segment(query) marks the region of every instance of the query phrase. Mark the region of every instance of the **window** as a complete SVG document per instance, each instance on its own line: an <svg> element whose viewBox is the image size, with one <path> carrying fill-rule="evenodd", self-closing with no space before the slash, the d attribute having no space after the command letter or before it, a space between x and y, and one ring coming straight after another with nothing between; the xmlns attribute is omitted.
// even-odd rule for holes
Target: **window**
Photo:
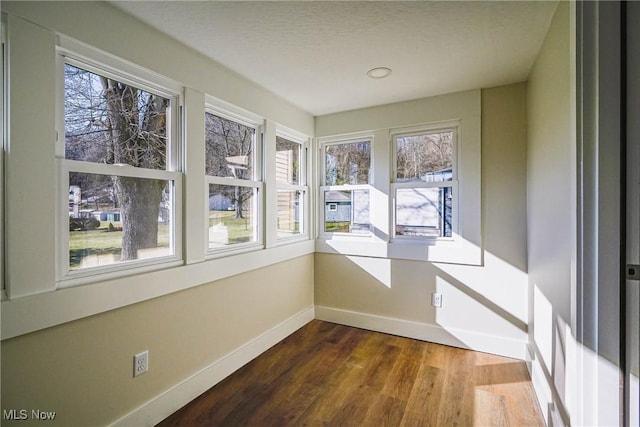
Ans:
<svg viewBox="0 0 640 427"><path fill-rule="evenodd" d="M282 135L276 135L276 156L275 161L277 196L277 238L281 240L295 238L307 233L305 220L307 193L305 164L306 156L306 147L301 139Z"/></svg>
<svg viewBox="0 0 640 427"><path fill-rule="evenodd" d="M321 205L324 233L341 233L369 235L370 231L370 187L371 139L361 139L363 140L331 142L323 145L324 184L321 188Z"/></svg>
<svg viewBox="0 0 640 427"><path fill-rule="evenodd" d="M257 137L260 133L258 124L237 117L227 116L222 112L210 110L205 113L205 166L208 189L208 215L207 219L208 235L208 250L213 251L261 244L261 236L259 228L262 205L260 198L262 183L259 179L261 175Z"/></svg>
<svg viewBox="0 0 640 427"><path fill-rule="evenodd" d="M394 135L395 160L394 181L391 186L393 197L393 232L395 237L429 238L450 237L455 230L454 213L456 185L455 155L456 135L455 128L435 131Z"/></svg>
<svg viewBox="0 0 640 427"><path fill-rule="evenodd" d="M60 198L62 209L61 235L66 247L61 256L63 260L62 276L83 275L112 270L117 266L129 266L180 258L178 230L176 224L181 176L177 169L178 155L175 127L178 96L162 88L140 83L123 75L69 58L64 58L64 136L60 154L59 169L62 184Z"/></svg>

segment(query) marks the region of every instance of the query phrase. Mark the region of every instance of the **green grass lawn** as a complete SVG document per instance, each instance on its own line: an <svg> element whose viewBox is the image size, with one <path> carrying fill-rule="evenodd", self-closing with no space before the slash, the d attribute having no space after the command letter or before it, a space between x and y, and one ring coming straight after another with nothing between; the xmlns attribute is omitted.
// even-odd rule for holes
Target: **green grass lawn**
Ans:
<svg viewBox="0 0 640 427"><path fill-rule="evenodd" d="M236 220L234 211L210 211L209 218L209 227L222 223L227 228L229 240L229 244L244 243L252 241L253 237L253 223L249 212L244 212L245 218L237 219Z"/></svg>
<svg viewBox="0 0 640 427"><path fill-rule="evenodd" d="M119 258L122 247L122 231L108 231L109 226L109 222L101 222L100 228L94 230L80 231L73 231L69 232L69 246L70 268L75 269L79 268L84 257L91 255L100 255L111 254ZM170 227L167 225L159 224L158 228L158 247L168 247L170 241L169 237ZM115 222L111 222L116 228L121 227L120 223Z"/></svg>
<svg viewBox="0 0 640 427"><path fill-rule="evenodd" d="M350 222L348 221L336 221L332 222L325 222L325 232L344 232L348 233L350 230Z"/></svg>
<svg viewBox="0 0 640 427"><path fill-rule="evenodd" d="M79 269L84 257L95 255L114 255L117 261L120 255L122 246L122 231L108 231L110 221L101 222L99 229L83 231L69 231L69 243L70 269ZM252 242L254 234L252 218L249 212L244 212L245 218L235 219L235 211L211 211L209 217L209 225L213 226L221 223L227 228L229 240L228 244ZM158 247L168 247L170 241L169 237L170 229L168 225L159 224L158 237ZM117 222L111 222L118 229L122 225Z"/></svg>

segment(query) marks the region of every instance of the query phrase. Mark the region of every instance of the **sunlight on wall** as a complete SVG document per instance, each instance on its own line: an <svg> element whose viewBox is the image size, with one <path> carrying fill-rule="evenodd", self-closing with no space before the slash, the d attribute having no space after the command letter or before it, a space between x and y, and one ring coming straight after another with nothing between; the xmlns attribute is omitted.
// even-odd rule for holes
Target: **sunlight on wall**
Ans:
<svg viewBox="0 0 640 427"><path fill-rule="evenodd" d="M638 377L630 374L630 385L631 389L630 402L632 402L630 409L630 426L640 426L640 395L639 391L640 387L640 382Z"/></svg>
<svg viewBox="0 0 640 427"><path fill-rule="evenodd" d="M534 297L533 305L534 309L533 318L534 329L533 330L535 343L545 366L550 369L552 367L553 347L553 307L549 301L535 283L534 285L533 299Z"/></svg>
<svg viewBox="0 0 640 427"><path fill-rule="evenodd" d="M554 343L553 360L553 365L551 368L553 380L557 393L561 396L563 396L565 401L567 397L566 389L567 381L566 363L567 359L567 350L566 346L567 342L567 337L571 337L571 331L569 327L567 330L567 324L560 316L556 315L555 322L555 332L553 338Z"/></svg>
<svg viewBox="0 0 640 427"><path fill-rule="evenodd" d="M391 260L389 259L370 258L366 257L346 256L349 260L359 267L385 286L391 288L392 284L391 275Z"/></svg>
<svg viewBox="0 0 640 427"><path fill-rule="evenodd" d="M578 359L578 349L576 340L573 337L570 324L564 324L565 347L566 359L565 382L566 385L564 395L564 400L566 408L568 408L571 413L575 413L580 401L582 400L583 389L578 387L578 377L581 370L581 363Z"/></svg>
<svg viewBox="0 0 640 427"><path fill-rule="evenodd" d="M436 278L436 292L443 294L443 306L448 309L436 310L436 322L448 330L453 330L457 328L465 330L475 330L491 335L517 337L525 341L527 334L526 324L519 322L508 313L495 307L492 301L479 296L471 295L449 280L439 275ZM474 348L469 342L470 348Z"/></svg>
<svg viewBox="0 0 640 427"><path fill-rule="evenodd" d="M433 263L437 270L435 287L435 291L441 293L443 298L443 308L435 310L435 322L470 348L482 350L490 338L494 343L494 351L524 358L524 353L517 351L518 345L525 349L528 332L527 298L528 277L526 273L489 252L484 251L484 266L476 266L440 263Z"/></svg>
<svg viewBox="0 0 640 427"><path fill-rule="evenodd" d="M462 265L438 263L436 267L481 295L525 324L528 320L527 309L527 297L528 279L526 273L492 254L484 250L484 267L475 267Z"/></svg>
<svg viewBox="0 0 640 427"><path fill-rule="evenodd" d="M534 303L534 325L532 346L534 351L531 374L534 387L548 425L617 425L618 421L620 391L619 386L620 371L617 366L576 340L569 324L560 317L554 314L553 309L549 301L538 287L534 285L533 293Z"/></svg>

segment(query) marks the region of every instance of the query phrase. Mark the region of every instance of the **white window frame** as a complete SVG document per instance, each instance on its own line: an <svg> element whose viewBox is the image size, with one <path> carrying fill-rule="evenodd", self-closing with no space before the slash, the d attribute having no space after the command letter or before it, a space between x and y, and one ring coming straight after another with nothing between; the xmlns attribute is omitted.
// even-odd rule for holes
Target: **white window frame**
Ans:
<svg viewBox="0 0 640 427"><path fill-rule="evenodd" d="M457 159L458 153L458 144L459 124L456 122L440 123L434 126L426 126L392 129L390 133L391 137L391 181L390 185L391 213L390 234L392 241L453 241L455 236L459 230L458 212L459 206L458 163ZM417 188L451 188L452 194L452 225L451 236L408 236L396 234L397 196L398 189ZM418 136L438 133L443 132L453 132L452 163L452 181L432 182L413 182L401 183L397 182L397 144L398 138L413 136Z"/></svg>
<svg viewBox="0 0 640 427"><path fill-rule="evenodd" d="M320 171L319 176L320 182L318 200L318 234L321 239L332 239L336 238L343 239L371 239L374 235L371 222L371 213L369 216L369 227L367 231L362 233L340 232L325 231L326 226L325 205L326 207L325 195L327 191L344 191L365 190L369 190L369 203L370 209L372 202L372 194L374 190L373 182L374 170L374 135L370 133L364 133L355 135L332 137L319 139L319 154L318 163ZM364 142L369 141L370 157L368 184L358 184L326 185L326 148L333 145L340 145L344 144Z"/></svg>
<svg viewBox="0 0 640 427"><path fill-rule="evenodd" d="M182 265L182 190L183 184L182 163L181 113L183 102L183 88L178 83L120 59L111 56L68 38L61 36L57 52L56 131L56 168L57 172L56 199L56 251L56 286L61 288L84 284L150 271ZM70 172L74 172L165 180L172 183L171 194L172 211L170 239L171 255L119 262L107 265L73 270L69 269L68 192L68 178ZM158 170L65 159L65 146L64 69L66 64L103 76L115 79L121 82L169 99L167 127L168 145L166 170Z"/></svg>
<svg viewBox="0 0 640 427"><path fill-rule="evenodd" d="M276 224L276 244L292 243L296 241L309 239L311 226L310 222L309 213L310 200L308 180L309 137L280 125L276 125L276 136L298 144L300 145L300 153L298 177L299 183L295 184L285 183L276 181L276 197L279 190L288 191L300 191L302 194L302 200L299 209L300 233L284 237L279 237L279 231ZM271 167L268 164L264 167Z"/></svg>
<svg viewBox="0 0 640 427"><path fill-rule="evenodd" d="M252 205L253 213L253 232L254 240L250 242L233 244L213 248L209 247L209 238L205 238L205 257L209 259L257 250L264 248L264 233L263 229L264 219L264 176L263 169L264 135L265 119L210 96L206 96L205 114L211 114L240 124L255 129L255 134L253 164L253 176L250 180L213 176L205 174L205 216L205 232L209 232L209 185L213 184L251 188L256 191L256 197L253 197ZM204 155L206 158L206 146Z"/></svg>
<svg viewBox="0 0 640 427"><path fill-rule="evenodd" d="M7 148L8 134L8 122L7 118L8 104L7 90L8 86L8 63L7 40L7 22L5 14L0 14L0 68L0 107L0 129L2 129L0 136L1 140L0 147L0 239L2 243L0 245L0 300L5 300L7 297L7 292L5 280L5 243L4 196L4 153Z"/></svg>

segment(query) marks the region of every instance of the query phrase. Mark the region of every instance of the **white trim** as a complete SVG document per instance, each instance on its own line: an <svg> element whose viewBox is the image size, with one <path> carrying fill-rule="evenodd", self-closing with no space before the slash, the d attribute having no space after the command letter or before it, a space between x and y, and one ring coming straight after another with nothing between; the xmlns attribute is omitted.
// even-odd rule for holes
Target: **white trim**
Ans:
<svg viewBox="0 0 640 427"><path fill-rule="evenodd" d="M3 340L133 304L212 282L232 276L310 254L314 252L314 241L308 240L284 246L250 252L228 257L201 262L134 275L129 275L115 279L97 282L81 286L59 289L55 292L44 292L3 301L0 322L1 328L0 335Z"/></svg>
<svg viewBox="0 0 640 427"><path fill-rule="evenodd" d="M205 95L206 102L205 109L205 141L206 139L206 118L208 114L255 130L251 158L251 162L253 170L252 176L247 179L209 175L205 175L205 215L204 220L205 230L209 230L210 211L209 209L210 185L217 185L250 188L254 189L254 196L251 202L253 210L252 218L253 232L252 241L245 243L230 244L219 247L210 247L209 238L205 239L205 258L209 259L263 248L265 243L265 173L264 154L266 150L265 143L266 121L265 119L224 102L216 99L209 95ZM207 154L207 150L205 145L205 161Z"/></svg>
<svg viewBox="0 0 640 427"><path fill-rule="evenodd" d="M140 167L131 166L126 164L121 165L97 163L92 162L63 159L57 159L59 170L63 173L75 172L91 174L108 175L126 177L151 179L173 181L178 181L182 176L183 173L169 170L155 169L148 169Z"/></svg>
<svg viewBox="0 0 640 427"><path fill-rule="evenodd" d="M388 129L392 138L400 136L418 136L427 133L437 133L441 131L449 131L453 129L456 133L460 124L460 120L446 120L448 121L435 122L431 122L409 126L395 127Z"/></svg>
<svg viewBox="0 0 640 427"><path fill-rule="evenodd" d="M129 166L122 166L61 159L56 159L57 181L57 210L56 249L58 253L56 279L56 288L61 288L86 284L93 281L113 279L118 277L146 272L158 269L170 268L182 264L182 192L183 184L182 173L170 171L146 169ZM170 187L171 198L170 243L171 254L152 258L118 262L98 267L91 267L74 270L69 269L69 261L68 200L64 195L68 194L69 183L68 178L70 172L76 172L103 175L165 180Z"/></svg>
<svg viewBox="0 0 640 427"><path fill-rule="evenodd" d="M317 137L318 145L322 148L326 145L338 144L343 143L351 143L362 142L366 140L372 142L374 138L374 131L373 130L369 131L365 131L342 134L339 134L328 136Z"/></svg>
<svg viewBox="0 0 640 427"><path fill-rule="evenodd" d="M219 185L236 187L234 186L250 188L262 189L263 185L263 181L259 181L244 179L239 179L231 177L221 177L209 175L205 175L205 180L207 184Z"/></svg>
<svg viewBox="0 0 640 427"><path fill-rule="evenodd" d="M327 321L369 330L451 346L461 348L490 353L522 360L526 360L527 354L527 341L511 339L503 337L458 329L447 329L438 325L376 315L316 305L315 310L316 319ZM463 343L460 339L465 339Z"/></svg>
<svg viewBox="0 0 640 427"><path fill-rule="evenodd" d="M4 216L5 209L4 178L4 164L5 160L4 153L8 149L7 144L9 132L8 127L9 123L8 116L8 56L7 29L7 20L5 14L0 14L0 45L3 49L0 52L0 147L0 300L6 299L5 268L5 231Z"/></svg>
<svg viewBox="0 0 640 427"><path fill-rule="evenodd" d="M176 266L182 264L182 232L183 228L182 215L183 188L182 171L184 141L181 127L184 90L182 85L172 80L72 39L65 36L59 36L56 51L56 89L55 93L56 107L56 172L58 176L56 180L56 220L57 228L55 232L56 255L56 288L66 287L86 284L98 280L107 280L123 276ZM171 254L146 260L119 262L99 267L92 267L73 271L69 269L68 198L68 177L70 172L165 180L171 185L171 213L170 244ZM64 69L66 64L80 68L96 75L115 79L120 82L168 98L169 105L166 112L167 120L167 152L166 169L149 169L125 165L105 164L93 162L65 159L65 80Z"/></svg>
<svg viewBox="0 0 640 427"><path fill-rule="evenodd" d="M218 116L231 121L234 121L246 126L256 128L256 137L264 123L265 118L252 112L239 107L209 94L205 94L205 112Z"/></svg>
<svg viewBox="0 0 640 427"><path fill-rule="evenodd" d="M314 319L314 308L311 306L287 319L219 359L203 369L150 400L123 417L109 425L113 427L138 426L151 426L155 425L246 364Z"/></svg>
<svg viewBox="0 0 640 427"><path fill-rule="evenodd" d="M550 384L548 376L542 363L542 359L534 344L528 344L528 354L527 359L529 372L536 401L540 410L543 415L545 423L550 426L563 426L570 425L569 419L565 420L559 408L563 408L563 404L559 397L555 391L555 385Z"/></svg>
<svg viewBox="0 0 640 427"><path fill-rule="evenodd" d="M106 72L117 79L125 78L123 83L132 84L140 89L149 89L160 94L164 92L168 95L182 93L183 86L174 80L129 61L123 59L65 35L57 34L58 41L56 50L58 54L72 61L71 65L91 68L86 71L97 72Z"/></svg>
<svg viewBox="0 0 640 427"><path fill-rule="evenodd" d="M303 146L308 143L309 136L301 132L292 129L280 124L276 123L276 136L286 139L292 142L295 142Z"/></svg>
<svg viewBox="0 0 640 427"><path fill-rule="evenodd" d="M324 161L323 144L373 137L371 171L372 196L371 219L375 248L365 247L360 236L350 236L353 242L345 242L346 236L323 234L324 212L321 193L317 193L314 198L316 219L314 223L317 238L316 251L321 252L380 257L478 265L482 264L482 240L481 105L481 90L477 90L462 92L367 108L317 117L316 122L316 138L318 161L314 163L316 179L315 192L324 184ZM457 129L455 152L458 186L457 196L454 200L453 213L457 231L453 233L455 242L439 241L435 245L426 238L417 243L414 239L392 238L396 227L391 227L394 212L392 202L392 135L411 132L435 130L452 127Z"/></svg>

